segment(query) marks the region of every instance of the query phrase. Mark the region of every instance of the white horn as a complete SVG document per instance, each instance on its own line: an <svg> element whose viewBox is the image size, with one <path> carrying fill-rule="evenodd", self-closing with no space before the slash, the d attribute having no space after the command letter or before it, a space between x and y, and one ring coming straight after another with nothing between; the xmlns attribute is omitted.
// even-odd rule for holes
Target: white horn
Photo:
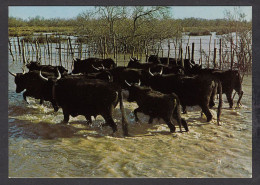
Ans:
<svg viewBox="0 0 260 185"><path fill-rule="evenodd" d="M150 75L154 76L154 74L150 71L150 67L149 70L148 70L150 74Z"/></svg>
<svg viewBox="0 0 260 185"><path fill-rule="evenodd" d="M42 76L41 69L39 74L42 79L46 81L48 81L48 78Z"/></svg>
<svg viewBox="0 0 260 185"><path fill-rule="evenodd" d="M22 68L23 72L24 75L25 73L25 72L24 68Z"/></svg>
<svg viewBox="0 0 260 185"><path fill-rule="evenodd" d="M99 69L95 67L94 67L93 63L92 66L94 69L99 71L101 69Z"/></svg>
<svg viewBox="0 0 260 185"><path fill-rule="evenodd" d="M57 69L58 75L57 80L61 79L61 75L58 68Z"/></svg>
<svg viewBox="0 0 260 185"><path fill-rule="evenodd" d="M140 78L139 81L137 85L140 86L141 84Z"/></svg>
<svg viewBox="0 0 260 185"><path fill-rule="evenodd" d="M13 73L9 71L8 71L12 76L16 77L17 75L18 74Z"/></svg>
<svg viewBox="0 0 260 185"><path fill-rule="evenodd" d="M104 65L102 64L101 63L102 69L105 69Z"/></svg>
<svg viewBox="0 0 260 185"><path fill-rule="evenodd" d="M161 70L159 74L162 75L163 71L163 68L161 68Z"/></svg>
<svg viewBox="0 0 260 185"><path fill-rule="evenodd" d="M131 83L130 85L125 79L125 83L130 87L131 87Z"/></svg>

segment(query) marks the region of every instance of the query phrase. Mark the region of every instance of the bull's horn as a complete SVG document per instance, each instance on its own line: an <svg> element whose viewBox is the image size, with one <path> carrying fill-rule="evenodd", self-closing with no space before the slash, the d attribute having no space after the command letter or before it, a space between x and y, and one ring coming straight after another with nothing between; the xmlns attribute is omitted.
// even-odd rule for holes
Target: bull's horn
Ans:
<svg viewBox="0 0 260 185"><path fill-rule="evenodd" d="M48 81L48 78L42 76L41 69L39 74L42 79L46 81Z"/></svg>
<svg viewBox="0 0 260 185"><path fill-rule="evenodd" d="M154 76L154 74L150 71L150 67L149 70L148 70L150 74L150 75Z"/></svg>
<svg viewBox="0 0 260 185"><path fill-rule="evenodd" d="M140 86L141 84L140 78L139 81L137 85Z"/></svg>
<svg viewBox="0 0 260 185"><path fill-rule="evenodd" d="M160 73L158 74L162 75L163 71L163 67L162 66Z"/></svg>
<svg viewBox="0 0 260 185"><path fill-rule="evenodd" d="M61 79L61 75L58 68L57 69L58 75L57 80Z"/></svg>
<svg viewBox="0 0 260 185"><path fill-rule="evenodd" d="M105 69L104 65L102 64L101 63L102 69Z"/></svg>
<svg viewBox="0 0 260 185"><path fill-rule="evenodd" d="M125 83L130 87L131 87L131 83L130 85L125 79Z"/></svg>
<svg viewBox="0 0 260 185"><path fill-rule="evenodd" d="M94 69L99 71L101 69L99 69L95 67L94 67L93 63L92 66Z"/></svg>
<svg viewBox="0 0 260 185"><path fill-rule="evenodd" d="M16 77L17 75L18 74L13 73L9 71L8 71L12 76Z"/></svg>
<svg viewBox="0 0 260 185"><path fill-rule="evenodd" d="M130 56L130 61L134 61L135 60L131 57Z"/></svg>
<svg viewBox="0 0 260 185"><path fill-rule="evenodd" d="M23 72L23 74L25 74L25 70L26 69L22 68Z"/></svg>

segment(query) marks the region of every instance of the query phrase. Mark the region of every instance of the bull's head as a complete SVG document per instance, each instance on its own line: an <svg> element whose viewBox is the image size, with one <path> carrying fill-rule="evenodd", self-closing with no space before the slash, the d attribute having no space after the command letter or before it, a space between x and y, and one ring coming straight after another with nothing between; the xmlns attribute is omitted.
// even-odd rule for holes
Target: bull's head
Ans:
<svg viewBox="0 0 260 185"><path fill-rule="evenodd" d="M243 78L241 78L239 71L235 70L237 71L233 71L234 81L234 88L236 92L240 95L242 92L242 84Z"/></svg>
<svg viewBox="0 0 260 185"><path fill-rule="evenodd" d="M30 70L37 70L40 66L40 62L36 61L34 61L36 62L33 61L29 62L27 65L26 63L26 67Z"/></svg>
<svg viewBox="0 0 260 185"><path fill-rule="evenodd" d="M25 80L27 79L24 78L25 72L24 68L23 70L23 73L16 73L16 74L9 71L10 74L15 77L14 82L15 80L16 88L16 93L20 93L21 92L26 88L26 84Z"/></svg>
<svg viewBox="0 0 260 185"><path fill-rule="evenodd" d="M125 79L125 82L129 88L128 87L129 93L129 95L127 100L130 102L137 101L143 98L142 94L143 96L143 94L148 92L152 90L151 89L146 87L141 87L140 84L141 84L140 79L138 84L132 84L128 83Z"/></svg>

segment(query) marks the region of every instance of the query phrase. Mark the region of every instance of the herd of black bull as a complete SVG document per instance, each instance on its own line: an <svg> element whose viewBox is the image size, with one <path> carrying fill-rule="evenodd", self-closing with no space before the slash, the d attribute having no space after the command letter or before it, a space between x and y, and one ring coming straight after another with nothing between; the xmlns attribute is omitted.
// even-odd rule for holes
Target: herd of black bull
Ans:
<svg viewBox="0 0 260 185"><path fill-rule="evenodd" d="M169 127L171 132L175 132L175 127L172 120L175 119L181 130L181 124L188 132L188 126L185 120L181 118L181 113L180 106L182 106L184 114L186 111L186 106L200 106L208 121L212 121L212 115L209 109L214 106L215 95L219 93L219 101L217 119L219 124L222 104L222 93L225 93L231 109L233 105L232 93L234 89L239 94L238 107L243 94L242 87L242 80L238 71L234 70L223 71L212 69L204 69L193 61L187 60L182 61L171 58L160 58L154 55L149 57L148 63L140 63L136 58L131 58L127 67L116 67L115 62L111 59L104 59L90 58L83 60L78 59L74 60L74 67L72 74L68 74L68 70L61 66L40 65L38 62L31 62L26 65L30 72L15 73L8 72L15 77L16 89L16 94L25 91L23 95L25 102L27 96L33 97L40 100L41 105L44 100L51 102L55 111L62 107L64 118L64 122L67 123L70 115L74 117L80 115L85 115L87 122L91 122L91 116L101 115L105 120L106 124L112 128L113 132L117 131L117 126L114 121L112 116L115 108L119 101L122 114L122 126L124 135L128 135L127 122L123 105L122 88L129 91L128 102L137 102L138 108L134 110L135 120L138 121L137 112L141 112L150 116L149 123L152 123L154 118L162 118Z"/></svg>

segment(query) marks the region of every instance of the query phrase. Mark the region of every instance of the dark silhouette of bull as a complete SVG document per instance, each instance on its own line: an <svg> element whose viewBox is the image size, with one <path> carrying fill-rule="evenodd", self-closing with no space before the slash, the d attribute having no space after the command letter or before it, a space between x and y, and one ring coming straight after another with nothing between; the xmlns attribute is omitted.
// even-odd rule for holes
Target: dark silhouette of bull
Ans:
<svg viewBox="0 0 260 185"><path fill-rule="evenodd" d="M124 136L128 135L127 121L126 121L124 108L122 98L122 91L120 87L113 83L106 82L101 80L93 79L86 79L77 77L75 78L70 77L68 78L65 77L58 80L48 79L43 78L48 84L48 92L45 93L51 94L54 101L62 108L64 117L64 123L68 123L70 115L74 117L81 115L85 116L88 121L91 116L95 116L100 115L105 119L106 123L112 128L113 132L117 132L117 126L114 121L112 116L115 108L120 101L120 107L122 114L122 125Z"/></svg>
<svg viewBox="0 0 260 185"><path fill-rule="evenodd" d="M40 71L38 71L34 70L27 73L25 73L25 71L22 73L16 73L16 74L9 71L10 74L15 77L14 82L15 80L16 88L16 93L19 93L25 90L24 94L23 92L23 98L28 104L26 96L27 97L32 97L36 99L40 99L40 104L44 103L43 102L43 100L51 102L54 109L56 112L58 109L58 107L55 102L50 95L45 93L46 83L40 76ZM57 79L56 78L60 79L61 77L60 73L58 71L58 77L52 73L45 72L41 72L50 79L53 78Z"/></svg>
<svg viewBox="0 0 260 185"><path fill-rule="evenodd" d="M182 105L184 113L186 112L186 106L193 106L197 105L201 107L202 111L206 116L208 122L212 120L212 115L209 110L209 106L213 106L213 102L215 95L217 91L222 92L222 86L220 81L211 75L199 75L188 77L190 76L178 75L171 75L173 74L165 75L154 75L150 72L150 77L145 79L141 84L149 86L155 90L167 94L175 93L179 97L181 105ZM222 105L222 94L219 98L219 103L217 117L217 121L219 125Z"/></svg>
<svg viewBox="0 0 260 185"><path fill-rule="evenodd" d="M93 58L89 58L84 60L78 59L73 59L74 65L74 66L72 73L74 74L81 73L92 73L97 72L99 71L95 68L103 68L103 67L107 69L111 69L116 67L116 66L115 62L111 59L110 58L106 59Z"/></svg>
<svg viewBox="0 0 260 185"><path fill-rule="evenodd" d="M152 123L153 119L156 118L162 118L168 126L169 127L171 132L175 132L176 129L173 123L173 118L176 120L181 132L182 132L181 125L181 123L184 127L186 131L188 131L188 127L187 122L183 119L181 117L180 106L180 102L176 94L172 93L173 94L164 94L153 90L150 88L138 86L141 84L135 85L136 84L133 85L129 84L126 80L126 84L130 87L128 87L129 93L128 101L131 102L136 101L137 105L138 103L138 108L134 110L135 120L138 121L137 112L141 112L150 116L149 123Z"/></svg>
<svg viewBox="0 0 260 185"><path fill-rule="evenodd" d="M30 70L28 71L35 71L33 70L39 71L53 73L55 74L57 71L58 69L59 71L60 72L62 76L66 74L67 74L68 70L66 69L62 66L56 66L46 65L42 65L38 62L33 62L33 61L31 62L27 64L26 63L26 67Z"/></svg>
<svg viewBox="0 0 260 185"><path fill-rule="evenodd" d="M205 75L212 75L219 79L221 81L222 85L222 93L226 94L227 99L229 103L230 108L234 107L233 106L233 102L232 95L234 89L237 93L238 93L239 97L237 104L238 108L243 95L242 86L242 79L238 70L228 70L224 71L213 69L199 69L197 70L192 70L191 69L190 74Z"/></svg>

